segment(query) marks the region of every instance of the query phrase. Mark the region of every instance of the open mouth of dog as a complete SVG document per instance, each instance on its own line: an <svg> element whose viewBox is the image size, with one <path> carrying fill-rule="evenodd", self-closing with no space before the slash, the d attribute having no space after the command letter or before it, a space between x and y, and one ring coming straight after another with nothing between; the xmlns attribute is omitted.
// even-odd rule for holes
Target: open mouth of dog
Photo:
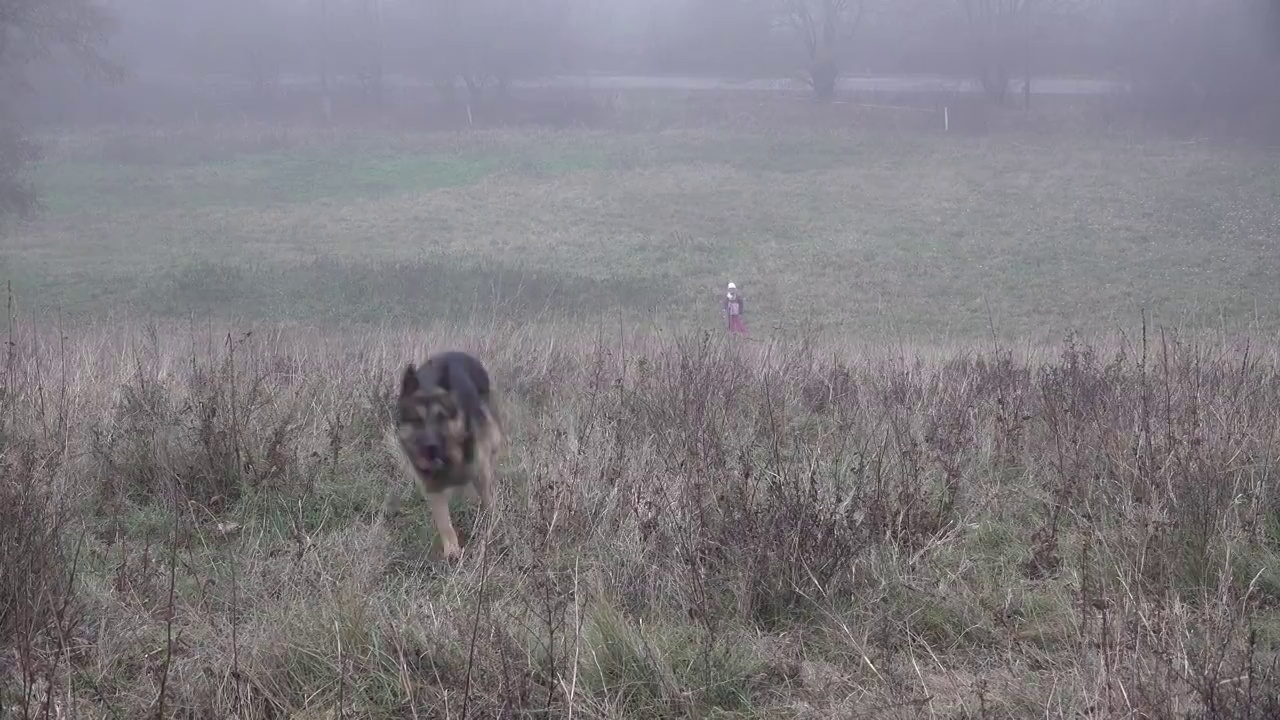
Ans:
<svg viewBox="0 0 1280 720"><path fill-rule="evenodd" d="M432 457L424 454L418 453L413 456L414 465L421 471L426 472L435 472L442 468L445 464L442 458Z"/></svg>

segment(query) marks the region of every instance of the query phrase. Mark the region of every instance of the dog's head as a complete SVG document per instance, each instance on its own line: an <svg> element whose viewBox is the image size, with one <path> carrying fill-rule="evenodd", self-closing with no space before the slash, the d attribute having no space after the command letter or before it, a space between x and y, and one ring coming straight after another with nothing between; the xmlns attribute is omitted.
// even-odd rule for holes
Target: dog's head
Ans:
<svg viewBox="0 0 1280 720"><path fill-rule="evenodd" d="M448 467L457 467L463 463L463 449L466 436L466 424L453 393L437 386L423 386L413 365L409 364L404 373L399 397L396 421L398 439L404 451L416 469L427 476Z"/></svg>

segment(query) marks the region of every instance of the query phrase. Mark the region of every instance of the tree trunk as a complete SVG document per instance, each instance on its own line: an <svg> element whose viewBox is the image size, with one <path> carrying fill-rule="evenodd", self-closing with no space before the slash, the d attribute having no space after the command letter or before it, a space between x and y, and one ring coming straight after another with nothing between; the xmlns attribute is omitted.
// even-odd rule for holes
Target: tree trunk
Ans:
<svg viewBox="0 0 1280 720"><path fill-rule="evenodd" d="M456 106L457 102L456 83L454 76L445 77L441 76L435 80L434 85L439 98L444 105L451 108Z"/></svg>
<svg viewBox="0 0 1280 720"><path fill-rule="evenodd" d="M475 106L479 104L483 98L483 79L475 76L469 73L463 73L463 80L468 92L468 101L470 105Z"/></svg>
<svg viewBox="0 0 1280 720"><path fill-rule="evenodd" d="M1031 22L1029 10L1024 9L1025 16L1024 21L1026 30L1025 39L1024 61L1025 65L1025 79L1023 91L1024 109L1029 111L1031 100L1032 64Z"/></svg>
<svg viewBox="0 0 1280 720"><path fill-rule="evenodd" d="M827 58L814 63L810 70L811 80L815 95L818 100L826 102L834 99L838 74L838 69L834 60Z"/></svg>
<svg viewBox="0 0 1280 720"><path fill-rule="evenodd" d="M330 90L328 68L328 0L320 0L321 16L320 39L320 79L323 92L327 99Z"/></svg>
<svg viewBox="0 0 1280 720"><path fill-rule="evenodd" d="M380 106L384 101L385 52L385 44L382 8L380 0L373 0L371 7L373 14L373 23L375 39L374 46L374 60L373 67L375 102Z"/></svg>

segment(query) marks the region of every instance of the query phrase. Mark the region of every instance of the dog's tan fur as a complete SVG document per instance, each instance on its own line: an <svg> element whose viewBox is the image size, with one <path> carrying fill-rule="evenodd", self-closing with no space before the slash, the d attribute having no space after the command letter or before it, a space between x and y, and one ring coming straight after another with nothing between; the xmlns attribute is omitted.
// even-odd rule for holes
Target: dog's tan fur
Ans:
<svg viewBox="0 0 1280 720"><path fill-rule="evenodd" d="M406 471L412 473L429 504L433 522L441 538L444 556L452 560L462 553L451 519L448 500L455 490L462 489L479 496L482 509L487 512L496 509L496 466L504 435L487 374L476 359L457 353L446 353L432 358L419 370L410 365L406 371L400 394L394 438L389 438L397 447L397 454ZM394 514L398 508L400 493L398 486L387 498L383 513Z"/></svg>

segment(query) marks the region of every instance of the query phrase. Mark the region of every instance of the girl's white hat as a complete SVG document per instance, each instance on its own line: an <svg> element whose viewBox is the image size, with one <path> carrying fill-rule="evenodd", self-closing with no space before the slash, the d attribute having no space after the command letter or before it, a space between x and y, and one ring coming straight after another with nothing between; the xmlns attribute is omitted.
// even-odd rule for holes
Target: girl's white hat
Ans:
<svg viewBox="0 0 1280 720"><path fill-rule="evenodd" d="M736 287L735 283L731 282L729 282L727 286L730 289L736 289Z"/></svg>

